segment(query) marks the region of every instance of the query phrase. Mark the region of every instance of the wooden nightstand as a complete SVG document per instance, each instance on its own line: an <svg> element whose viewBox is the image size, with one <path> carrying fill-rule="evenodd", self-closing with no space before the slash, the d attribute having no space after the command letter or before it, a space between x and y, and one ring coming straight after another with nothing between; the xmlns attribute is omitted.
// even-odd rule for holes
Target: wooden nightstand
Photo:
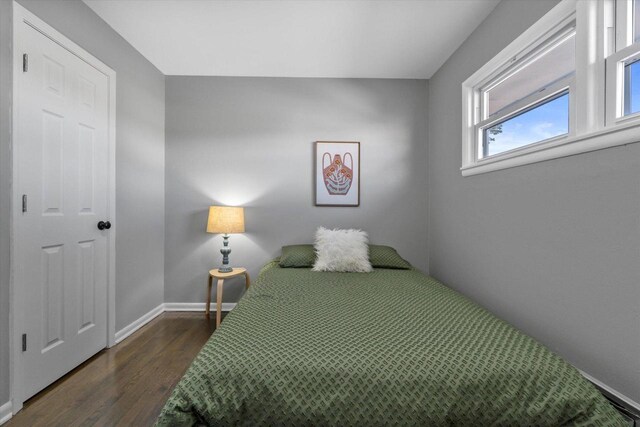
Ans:
<svg viewBox="0 0 640 427"><path fill-rule="evenodd" d="M216 314L216 328L221 324L221 312L223 288L224 280L238 276L243 275L245 276L246 289L250 286L250 278L248 273L245 268L233 268L233 271L224 273L225 272L219 272L218 269L213 269L209 271L209 275L206 307L205 309L206 317L209 318L210 314L211 292L213 279L216 277L217 281Z"/></svg>

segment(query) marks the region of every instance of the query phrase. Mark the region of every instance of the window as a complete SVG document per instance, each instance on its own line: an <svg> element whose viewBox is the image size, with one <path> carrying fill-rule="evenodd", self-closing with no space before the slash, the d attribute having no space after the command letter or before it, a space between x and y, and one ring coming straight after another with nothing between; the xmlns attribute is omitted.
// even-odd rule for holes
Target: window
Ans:
<svg viewBox="0 0 640 427"><path fill-rule="evenodd" d="M627 64L625 64L624 79L624 115L627 116L640 112L640 60L636 59L635 61Z"/></svg>
<svg viewBox="0 0 640 427"><path fill-rule="evenodd" d="M530 144L569 134L569 92L565 91L560 94L514 116L485 129L483 137L483 158L519 148Z"/></svg>
<svg viewBox="0 0 640 427"><path fill-rule="evenodd" d="M615 25L616 29L615 50L607 59L607 125L614 125L618 123L640 118L640 78L640 0L616 0L615 5Z"/></svg>
<svg viewBox="0 0 640 427"><path fill-rule="evenodd" d="M480 87L479 94L482 99L480 107L482 120L477 124L478 143L481 148L477 153L477 159L483 159L498 154L550 139L568 135L570 127L570 92L575 72L575 28L571 26L555 34L530 53L515 60L505 69L501 71L486 84Z"/></svg>
<svg viewBox="0 0 640 427"><path fill-rule="evenodd" d="M559 4L463 83L462 175L472 175L629 143L640 142L640 6L640 0L612 0L590 1L562 0Z"/></svg>

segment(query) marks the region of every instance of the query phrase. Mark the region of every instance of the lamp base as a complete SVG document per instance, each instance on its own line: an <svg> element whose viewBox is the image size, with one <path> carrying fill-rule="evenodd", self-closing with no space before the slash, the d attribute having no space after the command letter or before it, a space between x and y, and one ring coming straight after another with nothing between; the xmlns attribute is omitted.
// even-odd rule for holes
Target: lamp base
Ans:
<svg viewBox="0 0 640 427"><path fill-rule="evenodd" d="M223 273L229 273L233 271L232 267L229 266L229 254L231 253L231 249L229 247L229 235L224 233L223 238L223 248L219 251L223 254L222 266L218 268L218 272Z"/></svg>

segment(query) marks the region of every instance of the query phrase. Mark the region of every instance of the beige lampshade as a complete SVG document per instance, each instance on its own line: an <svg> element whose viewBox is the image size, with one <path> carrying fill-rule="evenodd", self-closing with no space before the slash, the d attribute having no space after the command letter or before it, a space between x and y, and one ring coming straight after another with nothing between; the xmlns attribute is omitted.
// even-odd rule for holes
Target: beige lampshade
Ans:
<svg viewBox="0 0 640 427"><path fill-rule="evenodd" d="M207 227L207 232L220 234L245 233L244 216L244 209L241 207L215 206L210 206Z"/></svg>

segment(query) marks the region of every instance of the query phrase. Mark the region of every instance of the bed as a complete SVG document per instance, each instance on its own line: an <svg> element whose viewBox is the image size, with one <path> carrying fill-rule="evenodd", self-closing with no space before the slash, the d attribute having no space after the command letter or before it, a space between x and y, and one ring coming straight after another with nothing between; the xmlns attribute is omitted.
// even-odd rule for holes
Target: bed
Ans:
<svg viewBox="0 0 640 427"><path fill-rule="evenodd" d="M157 421L158 426L197 425L304 425L333 426L424 425L511 425L550 426L565 425L624 426L623 420L597 390L574 368L540 344L455 291L416 270L376 269L371 273L319 273L307 268L281 268L275 260L263 268L257 280L203 348L169 398Z"/></svg>

